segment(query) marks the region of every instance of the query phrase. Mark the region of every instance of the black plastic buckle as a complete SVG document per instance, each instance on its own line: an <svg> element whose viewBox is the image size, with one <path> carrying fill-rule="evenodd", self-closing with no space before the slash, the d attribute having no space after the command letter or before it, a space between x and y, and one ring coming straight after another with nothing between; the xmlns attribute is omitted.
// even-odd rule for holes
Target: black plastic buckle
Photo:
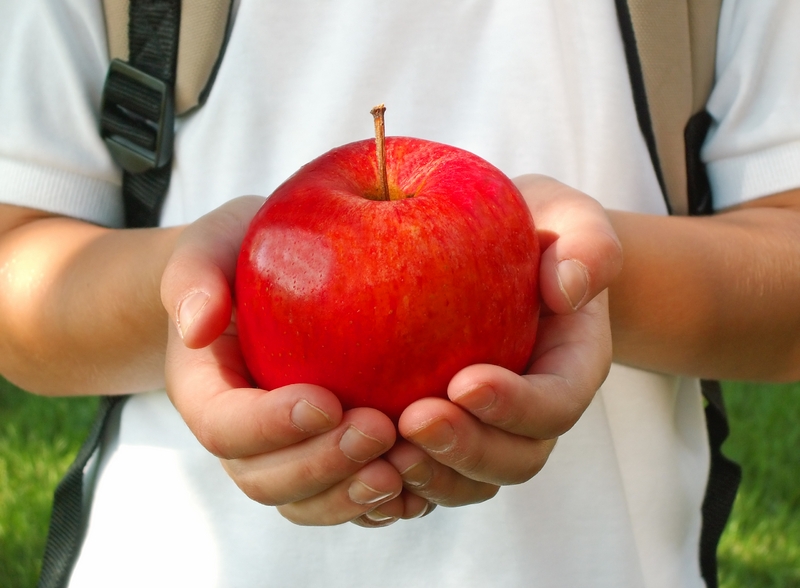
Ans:
<svg viewBox="0 0 800 588"><path fill-rule="evenodd" d="M174 101L172 87L167 83L142 71L119 59L114 59L110 65L103 91L100 133L115 160L125 170L132 173L141 173L154 168L161 168L171 160L174 134Z"/></svg>

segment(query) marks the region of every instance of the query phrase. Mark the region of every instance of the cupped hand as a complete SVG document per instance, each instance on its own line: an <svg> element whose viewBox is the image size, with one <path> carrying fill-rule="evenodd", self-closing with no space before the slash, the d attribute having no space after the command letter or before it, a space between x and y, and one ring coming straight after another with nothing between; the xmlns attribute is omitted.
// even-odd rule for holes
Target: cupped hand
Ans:
<svg viewBox="0 0 800 588"><path fill-rule="evenodd" d="M395 444L395 425L384 414L372 409L356 409L344 412L336 396L319 386L298 384L266 392L253 387L239 349L231 292L239 248L247 226L264 199L249 197L231 201L185 228L164 273L161 286L162 301L171 318L166 365L167 392L171 400L201 444L220 459L226 471L247 496L264 504L277 506L283 516L299 524L328 525L359 519L377 506L400 495L403 483L395 467L379 457ZM371 525L386 524L394 519L373 516L364 518ZM419 498L408 501L423 508L428 504Z"/></svg>
<svg viewBox="0 0 800 588"><path fill-rule="evenodd" d="M465 368L452 379L447 392L449 400L434 398L417 401L402 414L398 428L402 437L384 458L401 474L405 487L403 494L375 508L372 518L397 518L413 510L420 510L420 499L428 503L428 512L436 505L457 506L479 502L494 496L500 486L525 482L542 469L558 438L578 421L609 372L612 356L607 294L606 289L622 268L622 248L602 207L588 196L544 176L524 176L515 180L532 212L542 246L540 288L544 306L530 369L522 376L496 366L476 365Z"/></svg>
<svg viewBox="0 0 800 588"><path fill-rule="evenodd" d="M533 213L542 244L541 289L544 306L537 343L529 373L521 377L496 366L478 365L465 368L449 383L448 399L424 399L406 409L397 428L404 438L397 442L394 426L386 416L369 408L344 412L334 394L320 387L300 384L266 392L253 388L239 350L232 312L231 286L240 243L250 219L264 200L251 197L232 201L186 228L162 279L162 302L172 318L167 356L167 385L170 398L201 443L221 460L225 469L248 496L262 503L275 505L286 518L300 524L336 524L350 520L366 526L379 526L429 513L435 505L457 506L487 500L502 486L525 481L541 470L557 439L577 421L607 374L612 359L605 289L621 268L621 249L602 208L593 199L548 178L527 175L517 181Z"/></svg>

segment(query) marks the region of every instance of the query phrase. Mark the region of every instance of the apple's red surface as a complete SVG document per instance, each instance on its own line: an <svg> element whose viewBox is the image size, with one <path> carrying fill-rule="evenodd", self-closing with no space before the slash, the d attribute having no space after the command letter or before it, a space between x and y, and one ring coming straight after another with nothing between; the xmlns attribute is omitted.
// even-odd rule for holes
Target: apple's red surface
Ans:
<svg viewBox="0 0 800 588"><path fill-rule="evenodd" d="M243 244L238 263L235 290L239 336L246 364L259 386L267 390L292 383L317 383L335 392L345 407L368 406L380 409L395 420L409 403L426 396L445 396L448 381L462 368L475 363L494 363L521 373L527 366L535 340L539 307L538 284L539 248L530 213L517 189L503 173L475 155L446 145L404 137L386 138L386 165L391 201L380 200L381 188L373 139L336 148L303 167L274 192L253 220Z"/></svg>

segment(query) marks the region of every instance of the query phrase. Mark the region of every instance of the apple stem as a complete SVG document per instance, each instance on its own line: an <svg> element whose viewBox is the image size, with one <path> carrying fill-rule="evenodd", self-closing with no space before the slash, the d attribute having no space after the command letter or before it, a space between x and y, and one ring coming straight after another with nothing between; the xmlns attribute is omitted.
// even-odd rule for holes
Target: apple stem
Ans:
<svg viewBox="0 0 800 588"><path fill-rule="evenodd" d="M372 108L371 113L374 119L376 142L376 151L378 162L378 168L382 183L382 200L389 201L390 199L386 166L385 137L385 125L384 116L386 109L384 103Z"/></svg>

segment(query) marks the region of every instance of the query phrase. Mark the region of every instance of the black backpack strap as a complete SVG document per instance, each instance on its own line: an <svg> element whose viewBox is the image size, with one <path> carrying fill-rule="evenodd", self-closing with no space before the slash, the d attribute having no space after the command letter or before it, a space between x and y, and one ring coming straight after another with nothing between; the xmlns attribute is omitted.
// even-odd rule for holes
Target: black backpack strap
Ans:
<svg viewBox="0 0 800 588"><path fill-rule="evenodd" d="M711 117L704 108L713 77L714 44L720 5L718 0L679 2L672 0L615 0L620 28L625 50L637 118L670 214L704 215L713 213L711 192L705 166L700 156L700 150L711 123ZM711 458L709 477L702 507L702 523L699 558L702 576L708 588L718 588L717 553L718 543L731 512L741 478L741 468L722 453L722 445L730 433L720 385L714 381L702 381L701 386L706 405L705 411ZM676 129L673 123L681 112L683 129ZM681 140L676 142L676 132L681 133Z"/></svg>
<svg viewBox="0 0 800 588"><path fill-rule="evenodd" d="M174 94L180 26L181 0L135 0L130 3L129 24L129 62L113 59L106 80L101 111L101 134L115 159L123 168L123 195L127 227L157 226L171 175L172 147L174 135Z"/></svg>
<svg viewBox="0 0 800 588"><path fill-rule="evenodd" d="M101 133L114 157L123 168L123 195L127 227L150 227L158 225L161 208L170 182L174 120L173 98L182 0L131 0L129 18L130 57L128 63L113 59L107 75L101 111ZM103 397L93 427L73 463L56 489L38 588L62 588L67 586L83 540L85 519L88 508L84 503L84 469L99 447L115 407L126 397Z"/></svg>
<svg viewBox="0 0 800 588"><path fill-rule="evenodd" d="M102 397L100 403L97 415L88 436L71 465L57 487L54 494L54 502L38 586L40 588L61 588L66 586L81 544L84 530L84 471L90 459L98 447L104 435L114 408L123 401L125 397Z"/></svg>
<svg viewBox="0 0 800 588"><path fill-rule="evenodd" d="M711 451L711 463L707 487L702 507L702 517L703 523L700 540L700 562L702 574L708 588L718 588L717 549L723 531L730 516L742 476L741 467L722 453L722 446L729 433L729 428L720 384L716 381L701 381L703 393L707 403L705 412Z"/></svg>
<svg viewBox="0 0 800 588"><path fill-rule="evenodd" d="M702 507L702 525L700 541L700 560L701 572L707 588L718 588L717 550L721 536L730 517L742 477L741 467L722 453L722 447L730 432L722 389L718 381L701 380L701 388L706 403L705 412L710 449L710 466L709 477ZM711 191L705 165L700 156L701 147L712 121L707 111L703 110L690 119L685 130L687 166L688 209L690 214L695 216L713 214L713 205Z"/></svg>
<svg viewBox="0 0 800 588"><path fill-rule="evenodd" d="M708 588L718 588L717 552L720 539L731 514L742 476L741 466L724 455L722 447L730 432L722 389L718 381L701 380L701 388L706 404L705 413L710 449L710 470L702 508L702 525L700 541L700 564L702 576ZM708 215L713 213L712 195L706 167L700 156L702 146L713 119L705 108L690 118L684 130L686 153L688 213L694 216Z"/></svg>

